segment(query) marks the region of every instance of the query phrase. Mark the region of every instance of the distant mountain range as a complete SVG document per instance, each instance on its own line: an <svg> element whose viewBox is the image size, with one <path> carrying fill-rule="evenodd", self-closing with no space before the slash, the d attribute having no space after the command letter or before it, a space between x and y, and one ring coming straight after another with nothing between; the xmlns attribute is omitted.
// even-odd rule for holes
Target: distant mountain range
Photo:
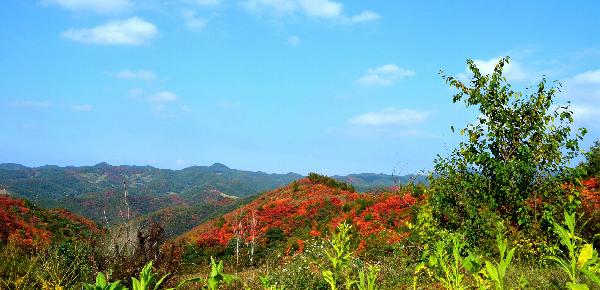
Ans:
<svg viewBox="0 0 600 290"><path fill-rule="evenodd" d="M173 235L178 234L223 211L245 203L253 196L288 184L304 176L295 173L273 174L232 169L220 163L216 163L210 166L194 166L179 170L161 169L150 166L113 166L106 163L100 163L93 166L65 167L50 165L38 167L29 167L12 163L2 163L0 167L0 193L28 199L38 206L49 208L65 208L100 223L115 223L126 220L129 212L129 219L144 217L178 225L171 227ZM354 185L357 190L364 191L377 187L386 187L411 181L426 182L425 176L419 175L395 176L383 174L362 173L343 176L334 176L334 178ZM125 200L125 190L129 196Z"/></svg>

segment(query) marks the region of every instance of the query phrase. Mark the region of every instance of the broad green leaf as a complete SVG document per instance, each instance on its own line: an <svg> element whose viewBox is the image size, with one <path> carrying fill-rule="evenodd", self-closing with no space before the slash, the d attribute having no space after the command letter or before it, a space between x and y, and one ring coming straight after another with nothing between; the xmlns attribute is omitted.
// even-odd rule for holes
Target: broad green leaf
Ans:
<svg viewBox="0 0 600 290"><path fill-rule="evenodd" d="M588 286L584 284L580 284L568 282L567 284L567 288L571 290L589 290Z"/></svg>
<svg viewBox="0 0 600 290"><path fill-rule="evenodd" d="M107 283L106 282L105 275L101 272L99 272L96 277L96 286L105 287Z"/></svg>

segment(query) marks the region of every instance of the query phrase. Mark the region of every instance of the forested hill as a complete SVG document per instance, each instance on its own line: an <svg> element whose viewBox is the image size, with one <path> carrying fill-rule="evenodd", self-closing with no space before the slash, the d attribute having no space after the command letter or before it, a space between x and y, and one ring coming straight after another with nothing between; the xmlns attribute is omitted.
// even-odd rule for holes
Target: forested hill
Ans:
<svg viewBox="0 0 600 290"><path fill-rule="evenodd" d="M25 198L39 206L49 208L65 208L100 223L114 223L123 221L125 212L130 212L131 218L146 217L161 221L172 230L172 234L177 234L187 230L217 213L246 202L248 197L286 185L304 176L295 173L273 174L232 169L220 163L216 163L210 166L194 166L179 170L160 169L150 166L113 166L106 163L77 167L72 166L62 167L50 165L38 167L27 167L19 164L5 163L0 165L0 190L15 197ZM335 178L352 184L360 191L381 187L391 186L397 183L405 183L413 177L398 177L382 174L354 174L346 176L335 176ZM124 199L126 188L128 195L127 200Z"/></svg>
<svg viewBox="0 0 600 290"><path fill-rule="evenodd" d="M100 163L93 166L72 167L74 166L60 167L51 165L32 168L17 164L0 163L0 185L14 193L30 199L58 198L68 196L77 196L92 193L112 191L120 191L124 189L123 183L125 180L130 194L165 194L174 193L187 195L207 189L214 189L227 194L240 197L251 195L287 184L302 177L301 175L292 173L284 174L271 174L231 169L222 164L216 163L210 166L194 166L179 170L160 169L150 166L112 166L106 163Z"/></svg>
<svg viewBox="0 0 600 290"><path fill-rule="evenodd" d="M38 167L27 167L19 164L9 163L1 163L0 168L0 186L19 196L33 200L56 199L79 196L87 194L120 191L124 189L123 183L125 180L130 194L170 194L189 195L207 190L216 190L225 194L238 197L243 197L274 189L304 177L297 173L273 174L232 169L220 163L216 163L210 166L194 166L179 170L161 169L150 166L113 166L106 163L100 163L93 166L72 167L74 166L61 167L50 165ZM352 184L359 190L364 190L374 187L387 187L398 183L403 184L411 181L420 182L426 182L425 177L421 175L394 176L385 174L362 173L343 176L337 175L333 178Z"/></svg>

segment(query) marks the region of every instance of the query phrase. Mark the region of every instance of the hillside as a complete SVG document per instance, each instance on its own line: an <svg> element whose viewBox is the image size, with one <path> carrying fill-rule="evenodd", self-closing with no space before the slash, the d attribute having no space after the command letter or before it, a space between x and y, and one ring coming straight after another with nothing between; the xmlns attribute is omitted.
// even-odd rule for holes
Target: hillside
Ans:
<svg viewBox="0 0 600 290"><path fill-rule="evenodd" d="M363 249L368 246L392 244L406 237L406 223L411 217L411 208L418 200L409 193L393 190L373 194L364 194L342 189L346 186L324 185L326 177L321 180L305 178L278 189L263 194L250 203L220 217L202 224L181 236L180 238L198 246L206 253L221 254L230 251L238 235L244 246L255 242L255 254L260 255L261 250L277 248L283 249L287 253L294 250L302 251L304 242L312 238L323 237L341 222L348 221L355 225L358 235L362 241L359 247Z"/></svg>
<svg viewBox="0 0 600 290"><path fill-rule="evenodd" d="M5 192L10 192L13 196L25 198L37 205L46 208L65 208L102 224L124 222L128 211L131 218L154 220L161 222L167 231L168 236L179 235L218 213L222 213L246 202L248 197L289 183L303 177L297 173L273 174L232 169L220 163L216 163L210 166L194 166L179 170L160 169L149 166L113 166L106 163L77 167L72 166L62 167L50 165L32 168L12 163L0 164L0 188ZM422 181L423 176L396 177L391 175L365 173L333 177L351 183L360 191L376 187L385 187L415 179ZM125 200L125 189L127 189L127 200Z"/></svg>
<svg viewBox="0 0 600 290"><path fill-rule="evenodd" d="M288 183L302 176L295 174L271 174L231 169L219 163L209 166L196 166L178 170L159 169L149 166L113 166L102 162L94 166L70 167L46 166L31 168L16 164L0 164L0 187L5 188L16 196L26 198L43 207L63 207L90 218L98 222L119 222L124 206L124 181L127 187L129 208L132 216L140 216L170 207L202 204L206 199L212 199L211 194L216 191L222 194L221 198L250 196Z"/></svg>
<svg viewBox="0 0 600 290"><path fill-rule="evenodd" d="M101 230L96 224L88 219L74 214L66 210L59 209L55 210L46 210L37 207L26 200L13 198L6 195L0 195L0 223L2 227L0 230L0 241L5 244L10 242L22 247L38 248L49 244L51 240L80 239L90 239L100 234Z"/></svg>

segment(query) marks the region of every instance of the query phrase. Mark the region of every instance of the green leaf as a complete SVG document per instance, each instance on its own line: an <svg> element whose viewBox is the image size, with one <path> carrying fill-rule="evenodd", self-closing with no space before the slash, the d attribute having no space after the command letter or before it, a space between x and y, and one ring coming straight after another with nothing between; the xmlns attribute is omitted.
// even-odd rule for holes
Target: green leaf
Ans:
<svg viewBox="0 0 600 290"><path fill-rule="evenodd" d="M597 275L586 269L581 269L582 273L589 279L595 283L599 286L600 286L600 277L597 276Z"/></svg>
<svg viewBox="0 0 600 290"><path fill-rule="evenodd" d="M105 275L101 272L99 272L96 277L96 286L105 287L107 283L106 282Z"/></svg>
<svg viewBox="0 0 600 290"><path fill-rule="evenodd" d="M567 288L571 290L589 290L588 286L584 284L580 284L568 282L567 284Z"/></svg>

